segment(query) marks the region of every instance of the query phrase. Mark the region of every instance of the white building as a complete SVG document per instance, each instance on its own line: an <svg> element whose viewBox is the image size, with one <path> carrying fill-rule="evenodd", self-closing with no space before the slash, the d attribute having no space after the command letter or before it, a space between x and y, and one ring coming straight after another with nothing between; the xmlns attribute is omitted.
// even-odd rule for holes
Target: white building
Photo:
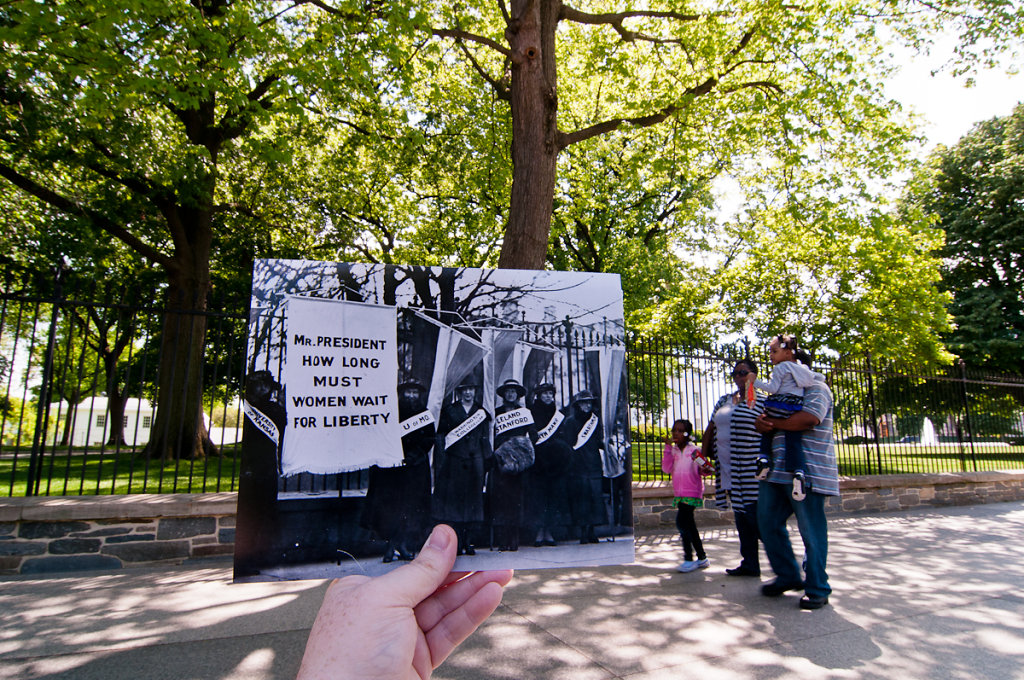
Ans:
<svg viewBox="0 0 1024 680"><path fill-rule="evenodd" d="M101 445L108 441L110 433L109 399L104 396L95 396L84 400L72 408L70 413L61 412L61 421L68 417L72 419L70 446L90 446ZM155 407L147 400L128 398L125 404L123 420L125 442L131 446L144 444L149 441L151 431L155 416ZM55 408L51 407L51 416L56 414Z"/></svg>

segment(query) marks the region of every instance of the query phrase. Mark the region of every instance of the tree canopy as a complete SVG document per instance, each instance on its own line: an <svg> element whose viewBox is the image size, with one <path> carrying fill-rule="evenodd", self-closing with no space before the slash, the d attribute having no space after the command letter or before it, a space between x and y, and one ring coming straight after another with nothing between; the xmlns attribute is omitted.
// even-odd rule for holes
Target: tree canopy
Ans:
<svg viewBox="0 0 1024 680"><path fill-rule="evenodd" d="M291 5L221 0L158 2L115 0L101 6L77 2L10 2L0 7L0 105L0 177L53 210L88 225L92 238L117 239L163 271L167 279L167 304L176 309L204 310L211 285L211 262L240 251L227 245L251 235L247 262L261 237L264 230L288 234L278 223L305 214L291 210L280 167L289 165L295 146L316 142L303 132L303 123L328 102L338 102L331 110L377 110L379 77L372 77L374 56L389 51L374 23L386 17L385 10L325 12L302 3ZM164 339L156 430L167 435L149 442L149 453L160 456L199 455L213 450L201 418L200 356L205 335L205 319L197 315L187 324L169 314Z"/></svg>
<svg viewBox="0 0 1024 680"><path fill-rule="evenodd" d="M171 303L202 307L215 282L240 294L252 257L270 255L378 262L573 269L621 272L632 326L685 339L709 340L746 322L765 330L783 325L839 352L861 348L942 359L936 336L946 328L933 256L937 234L921 216L900 223L881 199L884 183L904 166L913 137L880 86L889 69L888 39L924 48L941 29L958 35L954 69L969 69L1021 44L1023 9L998 0L824 0L796 5L767 0L695 3L660 0L637 7L618 1L498 0L409 2L204 0L112 0L100 8L91 3L14 1L0 6L0 175L32 224L55 226L68 236L119 240L165 273ZM168 414L184 427L161 451L206 450L196 396L184 413ZM188 375L198 356L173 355L161 375ZM196 334L170 346L201 346L204 327L165 330ZM198 394L198 385L165 385L166 393ZM730 196L715 195L724 177L736 183ZM722 204L741 206L734 218L720 216ZM920 309L888 313L910 298ZM29 248L37 229L16 240Z"/></svg>
<svg viewBox="0 0 1024 680"><path fill-rule="evenodd" d="M939 147L908 189L907 204L934 215L937 225L945 234L945 243L936 245L935 252L942 257L942 286L953 298L949 309L956 325L944 336L951 351L963 358L970 366L999 371L1024 373L1024 104L1019 104L1010 115L980 122L953 147Z"/></svg>

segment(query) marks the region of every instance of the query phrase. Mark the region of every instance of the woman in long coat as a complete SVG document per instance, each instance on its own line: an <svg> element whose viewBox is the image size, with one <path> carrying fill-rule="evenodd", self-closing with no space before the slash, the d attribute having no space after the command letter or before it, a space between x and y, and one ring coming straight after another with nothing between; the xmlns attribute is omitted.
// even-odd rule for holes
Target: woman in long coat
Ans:
<svg viewBox="0 0 1024 680"><path fill-rule="evenodd" d="M387 542L383 558L383 562L392 562L396 552L400 560L410 560L425 540L430 527L428 521L430 514L430 474L429 453L435 442L435 428L433 423L424 419L422 425L402 436L403 464L392 468L370 467L369 484L362 523ZM418 382L410 381L399 385L399 420L403 422L425 411L425 387Z"/></svg>
<svg viewBox="0 0 1024 680"><path fill-rule="evenodd" d="M602 453L604 446L603 426L596 412L597 400L589 391L585 390L575 394L561 431L563 440L572 448L570 474L570 504L573 520L580 533L580 543L598 543L594 527L606 523L607 515L602 488L603 480L603 470Z"/></svg>
<svg viewBox="0 0 1024 680"><path fill-rule="evenodd" d="M470 540L470 531L485 519L483 495L486 467L493 455L490 443L491 418L476 399L476 385L464 384L455 389L457 401L443 408L438 422L435 455L434 492L432 502L432 513L435 521L449 524L456 530L459 540L459 554L475 555L475 550Z"/></svg>
<svg viewBox="0 0 1024 680"><path fill-rule="evenodd" d="M534 452L533 442L536 438L532 413L518 403L526 394L525 387L514 380L507 380L496 390L503 403L495 409L495 463L490 473L489 488L491 520L494 531L494 542L500 551L517 551L519 546L519 532L523 519L523 476L533 464ZM502 460L507 458L530 462L521 469L512 470L502 469Z"/></svg>
<svg viewBox="0 0 1024 680"><path fill-rule="evenodd" d="M543 383L534 388L534 400L530 407L537 433L537 440L535 444L535 464L526 472L525 487L525 523L536 532L534 546L556 546L553 532L570 525L569 497L568 480L572 450L559 434L565 417L555 403L556 388L550 383Z"/></svg>

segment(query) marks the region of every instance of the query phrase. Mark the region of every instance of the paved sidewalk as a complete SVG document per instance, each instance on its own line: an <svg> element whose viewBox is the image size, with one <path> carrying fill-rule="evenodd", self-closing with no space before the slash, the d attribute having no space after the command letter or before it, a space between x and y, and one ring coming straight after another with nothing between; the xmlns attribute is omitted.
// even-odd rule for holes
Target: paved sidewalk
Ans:
<svg viewBox="0 0 1024 680"><path fill-rule="evenodd" d="M832 518L830 568L834 602L820 612L799 611L797 592L773 600L759 595L757 579L727 578L722 571L738 562L737 541L733 530L714 526L703 533L712 568L684 575L673 571L681 557L677 538L666 533L638 538L636 564L629 566L519 572L498 612L440 668L434 678L705 680L752 678L1024 679L1024 502ZM178 568L0 579L0 677L92 680L292 678L325 587L322 581L230 585L230 566L221 561L206 568Z"/></svg>

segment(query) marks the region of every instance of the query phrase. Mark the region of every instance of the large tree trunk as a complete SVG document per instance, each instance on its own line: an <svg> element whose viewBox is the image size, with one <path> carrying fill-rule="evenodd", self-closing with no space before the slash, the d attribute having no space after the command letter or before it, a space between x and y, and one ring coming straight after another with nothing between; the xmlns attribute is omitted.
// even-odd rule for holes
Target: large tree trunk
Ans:
<svg viewBox="0 0 1024 680"><path fill-rule="evenodd" d="M192 248L182 249L187 255L176 254L169 272L167 311L163 320L155 417L150 439L143 452L145 456L162 460L185 458L199 458L217 453L203 419L203 372L205 347L207 296L210 289L209 262L211 225L203 223L210 219L210 211L191 211L188 233L193 234Z"/></svg>
<svg viewBox="0 0 1024 680"><path fill-rule="evenodd" d="M513 173L509 219L498 264L500 268L529 269L543 269L546 257L553 205L558 147L555 35L560 5L559 0L514 0L512 4L511 21L506 33L512 53L511 104L513 135L512 149Z"/></svg>

